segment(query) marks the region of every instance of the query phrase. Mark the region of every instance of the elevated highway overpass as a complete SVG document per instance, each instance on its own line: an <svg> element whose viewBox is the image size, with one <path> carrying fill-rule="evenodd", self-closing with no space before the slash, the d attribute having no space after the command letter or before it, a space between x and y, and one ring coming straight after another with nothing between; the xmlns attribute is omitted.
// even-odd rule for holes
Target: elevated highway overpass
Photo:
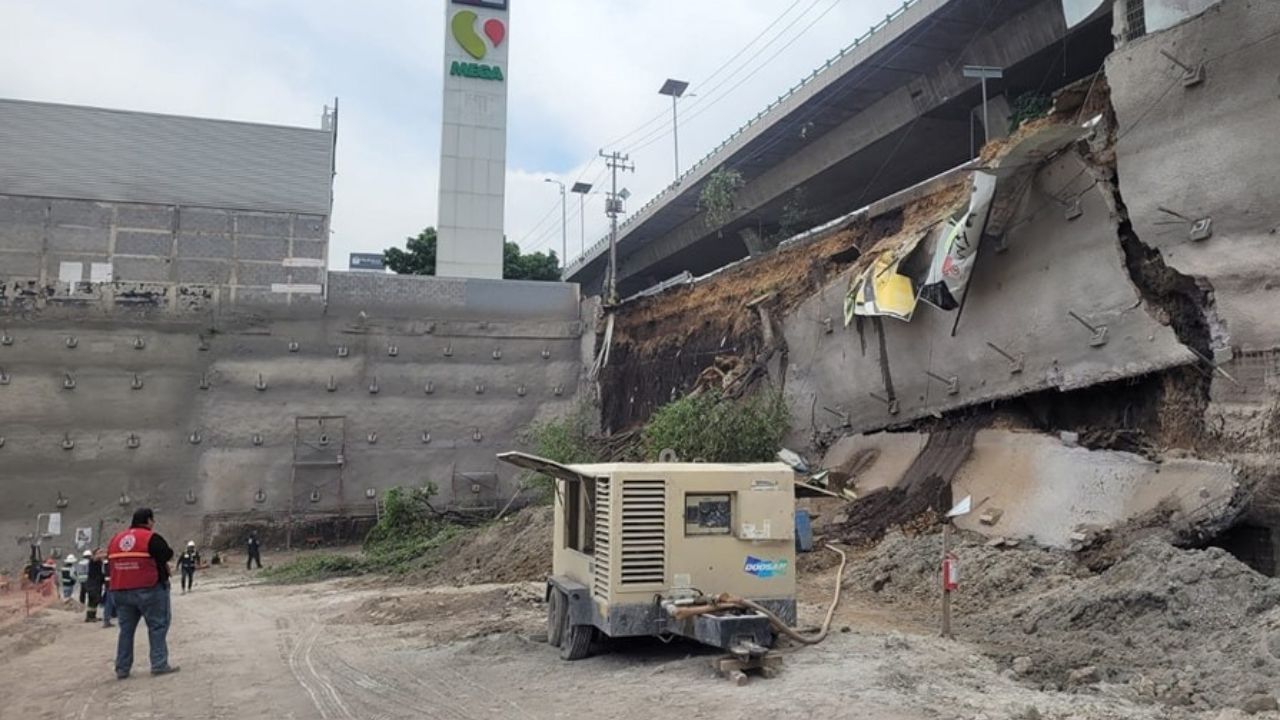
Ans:
<svg viewBox="0 0 1280 720"><path fill-rule="evenodd" d="M698 275L769 247L777 238L787 204L797 198L806 226L816 226L969 160L983 138L980 81L962 76L964 64L1005 67L1005 79L991 83L991 134L999 138L1007 127L1009 100L1029 91L1044 93L1097 71L1112 47L1110 1L1065 0L911 0L770 106L633 215L620 227L618 240L619 290L624 297L687 270ZM722 166L739 171L745 183L735 197L735 209L724 224L711 225L699 208L699 195L709 176ZM609 244L606 236L566 268L566 280L580 283L587 294L601 294L606 283Z"/></svg>

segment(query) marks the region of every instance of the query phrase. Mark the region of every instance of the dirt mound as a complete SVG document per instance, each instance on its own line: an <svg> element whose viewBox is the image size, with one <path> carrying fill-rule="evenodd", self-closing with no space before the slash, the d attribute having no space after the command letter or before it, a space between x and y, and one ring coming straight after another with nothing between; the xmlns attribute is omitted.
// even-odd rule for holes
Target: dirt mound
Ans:
<svg viewBox="0 0 1280 720"><path fill-rule="evenodd" d="M1259 575L1221 549L1181 550L1154 538L1137 541L1107 570L1094 575L1069 553L1035 548L997 550L969 537L956 544L963 586L955 596L958 635L981 644L1023 678L1049 688L1085 689L1076 670L1097 668L1091 675L1104 682L1126 684L1141 698L1170 705L1214 708L1238 706L1245 698L1274 686L1280 677L1280 581ZM894 532L850 568L846 582L852 588L879 593L886 600L935 606L938 602L939 535L910 537Z"/></svg>
<svg viewBox="0 0 1280 720"><path fill-rule="evenodd" d="M410 635L427 639L434 645L504 633L521 633L527 635L543 631L545 614L542 586L536 582L501 585L484 585L461 587L402 588L393 592L382 591L328 621L334 625L349 625L398 626L414 624L403 631Z"/></svg>
<svg viewBox="0 0 1280 720"><path fill-rule="evenodd" d="M459 585L469 585L489 583L507 583L542 580L551 572L553 509L549 506L537 506L524 509L516 514L475 531L462 534L441 548L441 561L426 571L422 579L431 582Z"/></svg>

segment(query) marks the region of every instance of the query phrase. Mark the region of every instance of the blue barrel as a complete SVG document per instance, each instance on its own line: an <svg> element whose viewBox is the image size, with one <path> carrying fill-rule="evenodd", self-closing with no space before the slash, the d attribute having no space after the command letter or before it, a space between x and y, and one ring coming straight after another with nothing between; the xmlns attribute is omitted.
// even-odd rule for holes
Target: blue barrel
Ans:
<svg viewBox="0 0 1280 720"><path fill-rule="evenodd" d="M809 552L813 550L813 535L811 519L808 511L803 509L799 509L795 511L795 543L797 552Z"/></svg>

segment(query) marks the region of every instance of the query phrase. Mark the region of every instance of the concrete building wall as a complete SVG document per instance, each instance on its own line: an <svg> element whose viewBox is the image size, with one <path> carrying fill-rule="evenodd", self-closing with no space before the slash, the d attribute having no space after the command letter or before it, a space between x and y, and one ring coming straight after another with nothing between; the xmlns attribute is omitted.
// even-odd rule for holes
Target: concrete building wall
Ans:
<svg viewBox="0 0 1280 720"><path fill-rule="evenodd" d="M206 518L255 512L256 516L370 514L374 497L391 487L436 483L442 502L474 507L506 502L515 490L517 474L498 464L493 455L516 445L518 434L538 419L563 411L574 402L580 366L581 336L576 287L335 273L331 306L290 307L235 301L187 313L172 298L200 290L181 284L143 308L118 305L119 295L91 296L77 304L0 302L0 328L11 342L0 344L0 365L9 382L0 385L0 459L0 536L17 537L31 531L36 513L52 511L61 492L67 527L109 526L137 504L155 505L171 539L200 539ZM324 426L302 418L328 416ZM3 565L18 545L0 554ZM520 303L502 308L503 298Z"/></svg>
<svg viewBox="0 0 1280 720"><path fill-rule="evenodd" d="M0 193L38 197L99 199L104 201L216 207L327 215L330 208L335 136L330 122L325 129L290 127L17 100L0 98L0 189Z"/></svg>
<svg viewBox="0 0 1280 720"><path fill-rule="evenodd" d="M318 300L323 292L327 259L328 213L245 211L183 206L36 197L0 194L0 300L80 303L107 293L130 301L157 294L197 293L211 306L242 301L285 304Z"/></svg>

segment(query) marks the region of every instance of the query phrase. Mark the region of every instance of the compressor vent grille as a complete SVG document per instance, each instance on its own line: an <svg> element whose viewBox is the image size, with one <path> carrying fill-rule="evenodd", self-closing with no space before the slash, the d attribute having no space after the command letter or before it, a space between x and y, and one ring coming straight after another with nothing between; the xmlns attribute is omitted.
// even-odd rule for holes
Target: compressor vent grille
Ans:
<svg viewBox="0 0 1280 720"><path fill-rule="evenodd" d="M666 484L664 480L623 480L622 488L620 548L621 556L620 581L622 585L661 584L665 581Z"/></svg>
<svg viewBox="0 0 1280 720"><path fill-rule="evenodd" d="M595 511L593 593L596 597L604 600L608 600L611 559L610 526L611 520L610 480L599 477L596 481L595 498L596 506Z"/></svg>

